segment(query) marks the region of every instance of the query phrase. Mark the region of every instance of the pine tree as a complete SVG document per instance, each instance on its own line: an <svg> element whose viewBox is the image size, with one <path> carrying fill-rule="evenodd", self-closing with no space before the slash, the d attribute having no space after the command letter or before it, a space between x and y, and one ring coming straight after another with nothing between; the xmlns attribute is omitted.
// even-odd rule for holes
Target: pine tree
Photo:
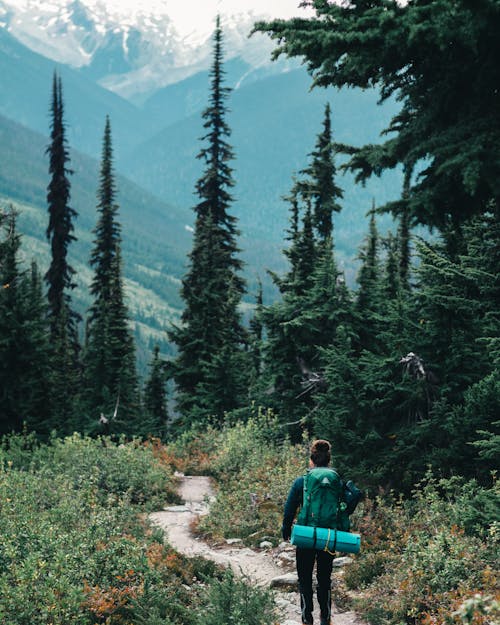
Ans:
<svg viewBox="0 0 500 625"><path fill-rule="evenodd" d="M335 184L336 168L334 162L335 154L332 141L331 118L330 104L326 104L322 131L318 136L315 149L311 154L311 164L301 172L306 178L300 184L300 188L303 195L310 198L313 208L313 223L321 241L333 240L333 213L340 212L341 206L337 201L343 197L343 191Z"/></svg>
<svg viewBox="0 0 500 625"><path fill-rule="evenodd" d="M382 242L386 250L386 255L384 277L381 285L384 305L386 307L397 298L401 287L401 267L398 262L398 241L390 231L387 236Z"/></svg>
<svg viewBox="0 0 500 625"><path fill-rule="evenodd" d="M376 224L374 206L370 213L369 231L359 255L361 265L357 279L359 287L356 300L356 310L358 314L360 349L375 349L374 343L379 327L379 318L381 305L379 247L379 236Z"/></svg>
<svg viewBox="0 0 500 625"><path fill-rule="evenodd" d="M121 252L121 227L118 221L118 206L116 202L116 188L113 169L113 155L110 120L107 116L104 131L97 210L99 217L94 233L95 238L90 261L94 274L90 289L93 300L88 316L85 354L86 404L91 423L95 423L102 413L107 420L111 418L118 403L119 409L114 429L131 434L137 433L135 420L138 416L138 384L135 365L135 347L124 297Z"/></svg>
<svg viewBox="0 0 500 625"><path fill-rule="evenodd" d="M201 138L208 143L201 150L198 157L205 165L204 173L195 186L200 200L195 209L195 231L188 273L184 279L181 294L186 306L181 318L182 325L173 328L168 335L178 348L178 355L172 369L177 388L177 405L186 422L211 416L222 417L224 411L237 407L243 399L246 382L241 365L242 347L248 338L241 324L238 308L245 285L239 274L242 264L238 257L236 218L228 212L233 199L230 190L234 185L230 163L233 158L233 150L226 140L231 131L225 119L227 111L226 103L230 90L222 85L224 77L222 35L219 18L217 18L214 40L213 62L210 74L211 82L209 104L203 113L204 127L207 133Z"/></svg>
<svg viewBox="0 0 500 625"><path fill-rule="evenodd" d="M418 337L423 356L436 377L432 411L426 423L427 446L421 445L427 463L432 464L445 474L458 473L487 480L491 469L495 468L488 454L478 457L476 449L483 450L485 442L494 442L498 434L497 418L499 408L500 368L498 296L499 292L499 254L500 230L498 216L493 211L472 220L464 227L463 238L465 250L457 259L453 251L451 257L447 242L419 243L421 262L416 273L421 281L417 300L421 316Z"/></svg>
<svg viewBox="0 0 500 625"><path fill-rule="evenodd" d="M296 262L293 281L291 287L295 295L298 297L304 296L312 286L312 276L316 266L317 256L317 247L314 235L312 213L309 197L306 202L306 206L303 219L302 230L298 233L295 246Z"/></svg>
<svg viewBox="0 0 500 625"><path fill-rule="evenodd" d="M405 173L403 189L403 204L401 213L399 216L399 225L397 238L399 251L399 279L400 285L403 290L408 291L409 287L411 260L410 237L410 218L409 201L411 186L411 178L413 170L413 166L407 165L405 168Z"/></svg>
<svg viewBox="0 0 500 625"><path fill-rule="evenodd" d="M69 206L70 196L70 186L69 175L73 172L68 168L69 158L65 135L64 110L61 79L54 72L52 92L51 117L51 141L46 151L49 156L49 169L50 179L47 196L49 219L47 234L51 249L51 262L44 279L48 285L48 298L51 341L51 364L52 376L50 384L50 404L52 427L61 432L69 432L75 425L72 421L76 406L81 370L79 361L80 349L77 325L81 317L72 309L70 292L75 288L74 276L75 272L69 263L67 258L69 245L75 240L73 221L77 215L76 211Z"/></svg>
<svg viewBox="0 0 500 625"><path fill-rule="evenodd" d="M52 335L53 339L57 339L57 329L60 325L60 320L62 315L66 316L68 333L77 341L75 325L79 318L77 314L71 310L71 300L69 292L77 286L73 280L75 272L67 260L68 248L71 242L75 241L73 220L77 217L77 212L69 206L70 196L70 185L69 176L72 172L67 166L69 162L69 156L66 143L61 79L54 73L53 79L51 113L51 142L46 151L50 161L49 167L50 179L47 196L49 219L47 230L47 235L51 248L51 264L45 276L48 287L48 296Z"/></svg>
<svg viewBox="0 0 500 625"><path fill-rule="evenodd" d="M370 3L365 0L353 0L347 3L319 1L311 3L317 15L311 19L275 20L269 23L256 23L255 30L268 33L279 44L273 56L281 54L301 58L313 74L315 86L354 87L366 88L375 85L379 88L382 102L396 95L401 107L391 120L385 142L365 145L358 148L343 145L343 151L350 156L347 166L357 174L357 180L365 180L372 175L408 162L426 163L413 187L409 204L412 220L437 228L442 232L451 225L467 221L472 215L486 212L491 201L499 205L498 180L500 176L500 119L498 115L498 96L491 85L500 83L499 67L495 60L500 54L498 35L500 16L496 2L458 3L453 0L424 0L402 3L397 0ZM332 23L336 31L332 37Z"/></svg>
<svg viewBox="0 0 500 625"><path fill-rule="evenodd" d="M47 424L48 420L48 349L46 315L38 272L34 266L30 275L19 268L18 257L20 246L20 236L17 232L16 213L11 209L0 225L3 235L0 242L0 433L20 431L25 423L31 429L36 429L39 434L48 434Z"/></svg>
<svg viewBox="0 0 500 625"><path fill-rule="evenodd" d="M322 388L322 362L320 351L334 337L337 326L345 316L349 297L344 298L345 288L337 289L338 274L333 249L333 214L341 210L338 200L344 195L335 182L335 169L331 127L330 107L327 103L325 110L323 128L317 139L315 149L310 155L310 165L300 172L301 177L294 179L290 195L284 198L290 205L290 227L287 233L288 247L284 252L290 263L289 271L282 277L272 276L282 295L282 301L272 305L263 312L267 333L264 375L273 389L271 396L272 407L290 423L305 425L310 429L310 416L315 411L316 395ZM292 434L300 434L296 427Z"/></svg>
<svg viewBox="0 0 500 625"><path fill-rule="evenodd" d="M45 439L49 437L52 423L50 412L50 397L49 393L51 372L50 367L50 346L48 336L47 305L43 288L43 280L36 263L32 262L29 277L23 282L25 293L25 313L23 325L26 339L23 347L19 346L20 351L24 356L24 360L28 364L26 369L29 374L21 391L23 402L23 413L28 429L36 431L39 436Z"/></svg>
<svg viewBox="0 0 500 625"><path fill-rule="evenodd" d="M22 426L23 416L21 412L19 403L20 399L19 394L18 377L21 373L18 353L17 340L21 331L21 316L19 294L19 287L21 278L17 262L17 256L20 244L20 238L16 230L16 214L12 211L4 217L3 236L0 245L0 376L0 432L19 431Z"/></svg>
<svg viewBox="0 0 500 625"><path fill-rule="evenodd" d="M153 358L149 366L150 372L144 388L144 407L151 423L151 434L164 438L166 434L168 416L167 409L166 378L165 364L160 358L158 345L154 345Z"/></svg>

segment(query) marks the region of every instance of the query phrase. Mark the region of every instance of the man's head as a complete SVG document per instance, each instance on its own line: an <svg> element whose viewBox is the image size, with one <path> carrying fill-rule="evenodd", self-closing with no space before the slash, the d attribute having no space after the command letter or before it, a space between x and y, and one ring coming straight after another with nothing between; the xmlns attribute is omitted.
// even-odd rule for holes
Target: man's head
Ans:
<svg viewBox="0 0 500 625"><path fill-rule="evenodd" d="M323 467L327 466L330 462L331 456L331 446L329 442L323 439L319 439L314 441L311 445L310 452L310 458L313 464L317 467Z"/></svg>

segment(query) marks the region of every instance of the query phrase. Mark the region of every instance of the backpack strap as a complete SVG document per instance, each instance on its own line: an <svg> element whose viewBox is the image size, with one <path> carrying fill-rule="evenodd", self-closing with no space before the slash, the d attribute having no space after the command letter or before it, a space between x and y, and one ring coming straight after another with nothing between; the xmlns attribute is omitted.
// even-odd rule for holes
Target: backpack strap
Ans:
<svg viewBox="0 0 500 625"><path fill-rule="evenodd" d="M308 472L306 472L303 476L303 500L302 507L304 508L305 504L306 506L307 494L307 484Z"/></svg>
<svg viewBox="0 0 500 625"><path fill-rule="evenodd" d="M328 535L324 549L324 551L328 553L333 556L337 555L335 553L337 541L337 531L335 528L334 530L328 529ZM334 539L332 551L328 548L330 539L330 535L333 530L334 534Z"/></svg>

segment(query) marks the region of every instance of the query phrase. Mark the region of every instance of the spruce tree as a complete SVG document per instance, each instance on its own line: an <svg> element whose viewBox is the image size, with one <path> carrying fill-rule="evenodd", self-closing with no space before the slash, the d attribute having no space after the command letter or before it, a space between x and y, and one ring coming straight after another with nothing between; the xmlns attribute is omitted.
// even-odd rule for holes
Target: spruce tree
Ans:
<svg viewBox="0 0 500 625"><path fill-rule="evenodd" d="M468 220L472 215L486 212L491 201L499 204L498 180L500 176L500 119L498 115L498 93L490 87L499 83L499 66L495 59L500 56L499 30L500 16L496 2L458 3L453 0L422 0L402 3L398 0L387 0L371 3L363 0L350 2L310 1L317 15L311 19L276 20L255 25L255 30L266 32L278 43L274 56L285 54L291 57L300 57L312 73L315 87L378 87L382 102L396 96L401 107L391 120L385 141L357 147L343 146L343 151L350 156L347 166L356 173L358 180L365 180L372 175L408 162L424 165L412 189L409 205L413 224L419 222L443 230L450 226Z"/></svg>
<svg viewBox="0 0 500 625"><path fill-rule="evenodd" d="M20 307L19 289L21 278L17 258L20 242L20 238L16 228L16 214L12 211L3 219L2 238L0 245L0 387L0 433L6 433L12 431L19 431L22 426L23 416L20 409L19 377L22 373L17 344L22 327L22 315Z"/></svg>
<svg viewBox="0 0 500 625"><path fill-rule="evenodd" d="M51 262L45 277L48 288L49 315L52 353L51 358L50 409L53 429L63 432L70 432L76 425L72 420L76 409L81 371L79 360L80 350L77 325L81 317L72 309L70 292L75 288L74 276L75 272L69 263L67 258L69 245L75 240L73 222L78 213L69 205L70 197L70 186L69 175L73 172L68 168L69 158L65 135L64 110L61 79L54 73L52 90L50 143L46 151L49 156L49 169L50 179L47 196L49 219L47 234L51 249Z"/></svg>
<svg viewBox="0 0 500 625"><path fill-rule="evenodd" d="M168 414L167 409L166 378L165 364L159 356L159 348L156 344L153 351L153 358L149 366L150 372L144 388L144 407L150 422L151 434L164 438L166 434Z"/></svg>
<svg viewBox="0 0 500 625"><path fill-rule="evenodd" d="M51 262L45 277L48 287L49 317L51 322L52 338L56 339L61 317L65 315L68 332L76 342L76 323L80 317L71 309L70 291L76 286L73 280L75 271L69 263L67 258L69 245L75 240L73 222L78 213L69 205L70 199L70 176L72 172L68 167L69 155L66 143L61 79L54 72L52 90L50 144L45 152L49 155L49 168L50 180L47 190L49 221L46 234L51 248Z"/></svg>
<svg viewBox="0 0 500 625"><path fill-rule="evenodd" d="M209 103L203 114L205 133L201 140L206 142L198 156L206 168L195 186L200 200L194 209L196 217L193 247L189 257L189 270L183 281L181 294L186 306L181 318L182 325L173 328L168 335L178 348L178 355L172 369L177 389L177 405L186 423L211 416L222 418L224 412L238 406L244 399L247 382L241 363L243 346L247 338L241 323L238 307L244 290L244 283L239 274L242 264L238 257L236 218L228 212L233 199L230 191L234 184L230 163L234 157L232 149L227 140L231 132L226 119L227 108L226 103L230 90L222 84L224 80L222 31L218 17L215 32Z"/></svg>
<svg viewBox="0 0 500 625"><path fill-rule="evenodd" d="M24 346L20 346L20 350L28 364L27 369L28 374L21 392L23 399L23 413L28 429L36 431L39 436L45 439L50 435L51 422L49 395L51 373L50 368L50 346L48 336L47 305L43 289L43 279L36 263L32 261L30 274L23 282L23 288L25 292L24 322L25 338Z"/></svg>
<svg viewBox="0 0 500 625"><path fill-rule="evenodd" d="M31 273L21 270L18 259L21 238L17 231L15 212L12 210L5 214L5 220L0 225L2 235L0 240L0 433L19 431L25 425L43 435L49 434L47 424L49 420L47 396L48 382L48 357L49 353L47 335L46 307L44 303L38 271L34 265Z"/></svg>
<svg viewBox="0 0 500 625"><path fill-rule="evenodd" d="M95 237L90 262L94 274L90 289L93 301L88 314L85 353L86 405L91 424L95 424L101 414L109 420L119 406L113 429L130 434L136 434L138 411L138 384L135 365L135 350L133 337L130 329L128 312L124 299L121 251L121 227L118 221L118 206L116 202L116 187L113 168L113 155L110 120L107 116L104 130L97 210L99 217L94 231Z"/></svg>
<svg viewBox="0 0 500 625"><path fill-rule="evenodd" d="M413 170L413 166L407 165L405 169L404 186L403 184L402 209L399 218L399 225L397 238L399 251L399 278L400 286L403 290L408 291L410 283L411 250L410 247L410 214L409 203L411 188L411 177Z"/></svg>
<svg viewBox="0 0 500 625"><path fill-rule="evenodd" d="M290 263L289 271L282 277L272 276L282 295L282 300L263 311L267 334L264 375L270 382L272 390L271 401L273 408L290 422L311 428L311 416L316 409L316 396L323 389L322 376L323 362L319 352L332 339L339 323L345 318L347 298L343 289L336 290L339 276L334 256L333 234L333 214L341 210L338 200L344 195L335 182L334 150L332 140L330 106L326 104L322 130L317 138L315 149L310 155L310 163L294 181L290 194L284 198L290 205L290 227L287 233L289 245L284 252ZM293 434L300 434L296 427Z"/></svg>
<svg viewBox="0 0 500 625"><path fill-rule="evenodd" d="M369 231L359 254L361 264L357 279L359 287L356 300L356 309L358 316L358 323L359 345L360 349L375 349L376 336L379 329L379 324L381 308L381 274L379 258L379 237L375 217L375 207L370 212Z"/></svg>
<svg viewBox="0 0 500 625"><path fill-rule="evenodd" d="M333 240L333 213L340 212L342 207L337 201L343 197L343 191L335 184L336 169L334 161L335 153L332 141L331 116L330 104L326 104L325 108L322 132L318 135L315 149L311 154L311 164L301 172L306 178L300 184L301 192L311 199L313 210L313 223L319 237L320 241Z"/></svg>

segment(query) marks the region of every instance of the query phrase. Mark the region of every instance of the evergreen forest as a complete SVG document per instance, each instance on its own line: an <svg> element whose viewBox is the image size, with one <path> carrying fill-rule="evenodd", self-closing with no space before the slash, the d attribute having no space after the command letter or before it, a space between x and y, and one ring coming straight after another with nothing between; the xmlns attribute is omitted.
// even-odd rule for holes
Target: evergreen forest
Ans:
<svg viewBox="0 0 500 625"><path fill-rule="evenodd" d="M242 303L249 290L243 278L239 226L232 210L238 185L231 141L231 91L225 84L223 28L216 20L209 90L197 156L203 169L195 188L193 240L181 286L182 317L167 330L172 356L164 357L156 345L144 380L137 373L135 340L123 285L122 229L113 153L112 120L103 113L102 154L90 259L90 306L84 317L74 310L75 272L70 261L77 212L71 203L71 150L66 139L64 85L55 71L49 105L50 141L47 147L47 237L51 256L48 268L21 263L23 237L14 208L0 211L0 436L0 488L13 498L6 476L15 474L16 488L36 492L36 478L54 495L81 479L71 470L71 454L84 464L88 452L96 491L82 492L101 506L109 496L111 514L124 537L115 539L119 558L135 560L121 581L130 589L139 570L138 533L118 500L128 487L108 485L119 478L106 463L113 454L125 477L129 460L149 482L144 488L172 489L167 494L174 501L171 473L154 474L157 459L170 469L205 471L220 483L221 499L199 531L212 537L238 518L228 535L278 534L279 512L307 442L319 437L331 440L333 464L367 494L357 527L371 535L366 555L346 575L346 585L369 593L359 607L371 624L493 623L498 605L498 569L490 559L498 548L500 504L497 476L500 454L500 97L500 2L491 0L472 3L461 0L353 0L348 3L305 0L316 16L255 23L254 30L275 40L274 55L300 59L308 67L313 88L336 87L377 88L381 102L394 98L399 107L379 143L357 146L339 144L332 130L336 102L326 103L303 170L290 172L289 193L282 199L290 218L283 236L284 274L268 269L278 295L275 301L266 301L261 287L253 294L254 306ZM354 173L357 185L390 169L404 172L400 198L387 204L366 206L367 230L359 244L357 281L351 285L336 257L336 218L343 209L342 170ZM145 617L146 595L130 591L138 612L98 612L96 586L85 586L87 620L70 621L62 606L72 592L51 589L50 602L65 598L57 616L36 623L192 624L180 606L169 613L170 598L155 587L158 579L145 588L159 615ZM230 483L237 476L242 489L247 475L265 483L263 466L276 480L277 513L249 527ZM383 595L384 564L391 540L379 527L389 527L404 563L391 559L393 570L414 570L415 576L400 586L405 606L392 599L377 611L372 599ZM474 552L485 558L468 586L466 570L443 571L436 562L438 550L459 566L453 543L445 543L449 526L468 557ZM176 569L164 552L163 583L181 584L183 563ZM431 549L424 539L431 510L441 521ZM21 598L12 594L10 607L0 599L0 612L11 618ZM51 488L45 465L65 466ZM437 575L417 589L420 568ZM416 522L412 553L403 529ZM381 233L378 221L391 214L393 227ZM140 493L134 503L153 505L153 494ZM130 460L120 457L119 444L132 447ZM194 576L217 576L196 563ZM147 543L148 563L155 559L154 543ZM95 472L109 471L107 487ZM12 557L0 546L0 564ZM35 623L30 614L12 623ZM413 601L419 592L435 601ZM98 579L97 569L81 579ZM469 535L475 547L461 545Z"/></svg>

